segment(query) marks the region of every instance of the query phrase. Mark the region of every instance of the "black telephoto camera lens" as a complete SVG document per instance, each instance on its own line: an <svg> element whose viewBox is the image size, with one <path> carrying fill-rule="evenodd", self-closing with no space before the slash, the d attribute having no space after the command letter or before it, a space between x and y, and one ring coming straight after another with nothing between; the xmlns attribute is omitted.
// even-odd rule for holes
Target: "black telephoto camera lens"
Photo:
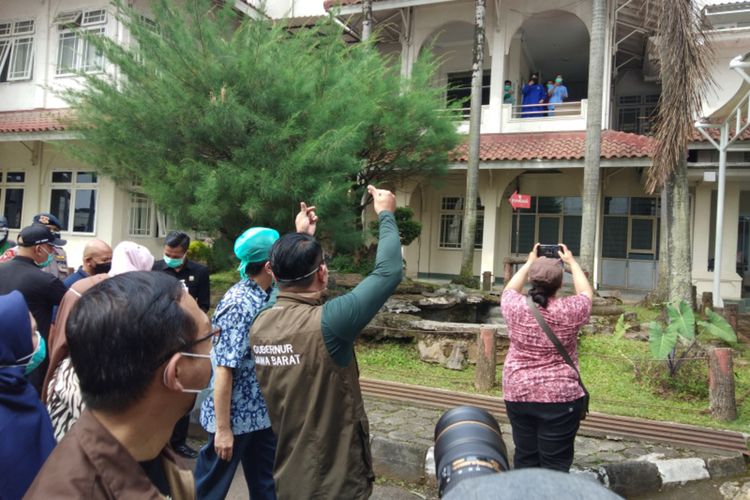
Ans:
<svg viewBox="0 0 750 500"><path fill-rule="evenodd" d="M497 473L508 470L507 450L501 436L501 431L495 418L488 412L480 408L468 406L461 406L450 410L443 414L436 425L435 432L435 447L434 451L440 498L444 495L463 479Z"/></svg>

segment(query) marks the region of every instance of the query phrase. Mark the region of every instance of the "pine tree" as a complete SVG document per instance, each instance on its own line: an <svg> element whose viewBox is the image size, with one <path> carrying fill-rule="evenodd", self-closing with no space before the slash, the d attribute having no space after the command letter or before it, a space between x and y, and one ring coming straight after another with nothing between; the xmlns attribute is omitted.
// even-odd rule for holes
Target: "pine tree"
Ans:
<svg viewBox="0 0 750 500"><path fill-rule="evenodd" d="M445 106L441 90L431 85L435 66L427 57L416 64L408 82L401 79L398 64L363 44L346 45L339 29L329 18L308 29L295 30L272 20L240 18L230 5L218 9L211 0L186 0L179 7L170 0L153 0L150 22L132 9L118 4L119 15L135 43L125 47L108 38L89 37L109 61L107 73L81 75L84 86L61 93L76 111L70 127L83 137L67 151L125 186L137 181L146 195L184 227L213 232L230 239L251 225L266 225L283 231L290 228L301 199L317 206L323 235L340 249L355 248L361 241L362 233L359 220L361 193L367 183L386 183L412 176L435 178L445 171L449 153L459 141L449 114L439 111Z"/></svg>

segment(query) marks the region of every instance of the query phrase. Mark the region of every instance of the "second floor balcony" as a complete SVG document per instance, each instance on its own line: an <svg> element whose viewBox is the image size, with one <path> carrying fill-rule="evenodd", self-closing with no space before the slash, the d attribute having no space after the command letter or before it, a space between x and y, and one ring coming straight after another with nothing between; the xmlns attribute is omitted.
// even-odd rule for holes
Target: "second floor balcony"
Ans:
<svg viewBox="0 0 750 500"><path fill-rule="evenodd" d="M587 117L587 100L583 99L579 101L570 101L561 103L529 105L502 104L499 110L490 105L482 105L481 133L521 133L567 131L576 131L585 130ZM464 119L459 122L457 128L460 133L469 133L469 112L468 107L463 114Z"/></svg>

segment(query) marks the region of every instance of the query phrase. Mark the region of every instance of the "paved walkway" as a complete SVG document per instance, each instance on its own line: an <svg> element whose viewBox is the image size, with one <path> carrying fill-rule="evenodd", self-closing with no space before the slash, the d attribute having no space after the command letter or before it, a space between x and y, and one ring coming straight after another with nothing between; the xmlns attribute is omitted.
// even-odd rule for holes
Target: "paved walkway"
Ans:
<svg viewBox="0 0 750 500"><path fill-rule="evenodd" d="M731 500L749 500L750 481L745 460L741 455L668 446L663 444L617 438L597 438L578 435L575 444L575 456L572 472L583 474L606 485L627 497L650 498L665 486L674 487L691 481L712 480L717 496L701 494L701 499L720 498ZM435 498L434 460L432 453L434 427L444 410L430 408L365 396L365 404L371 429L373 460L376 475L388 484L377 484L372 499L383 499ZM247 490L240 467L228 496L230 500L247 498ZM509 424L500 422L503 436L511 461L514 449ZM198 446L206 441L195 434L192 444ZM720 494L717 487L726 485Z"/></svg>

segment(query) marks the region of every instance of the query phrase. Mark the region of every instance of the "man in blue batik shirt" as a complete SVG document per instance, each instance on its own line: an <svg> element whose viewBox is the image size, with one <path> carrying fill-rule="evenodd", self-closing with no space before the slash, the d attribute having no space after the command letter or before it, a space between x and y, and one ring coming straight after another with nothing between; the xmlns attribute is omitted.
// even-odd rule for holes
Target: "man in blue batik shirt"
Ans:
<svg viewBox="0 0 750 500"><path fill-rule="evenodd" d="M276 499L273 472L276 443L266 406L256 377L254 361L250 350L249 329L257 313L272 300L276 292L270 267L267 263L270 248L280 235L273 229L257 227L246 230L235 242L234 251L241 262L239 268L242 279L228 290L217 306L212 321L215 326L221 328L221 334L215 339L211 353L214 374L211 381L210 393L201 406L201 424L209 434L208 443L201 448L195 470L197 497L203 499L224 499L227 495L238 466L241 462L250 496L253 500ZM317 219L314 209L302 203L296 222L297 231L314 235Z"/></svg>

